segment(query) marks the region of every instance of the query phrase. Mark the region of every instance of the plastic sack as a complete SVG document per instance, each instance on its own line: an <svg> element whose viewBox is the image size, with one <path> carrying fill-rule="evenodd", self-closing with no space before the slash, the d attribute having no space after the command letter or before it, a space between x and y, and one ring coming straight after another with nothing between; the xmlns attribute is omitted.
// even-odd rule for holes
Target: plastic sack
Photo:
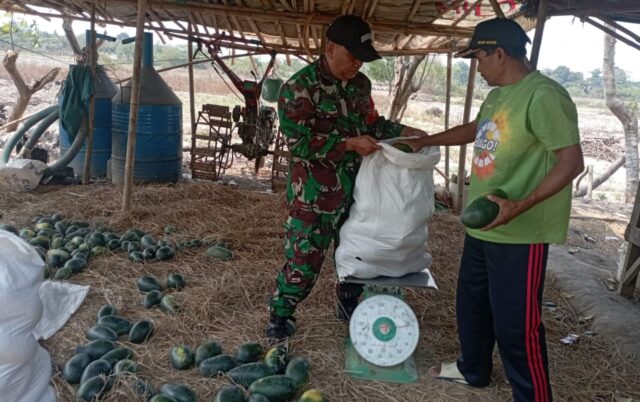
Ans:
<svg viewBox="0 0 640 402"><path fill-rule="evenodd" d="M18 237L4 230L0 230L0 393L2 402L55 402L55 395L53 389L49 384L51 373L51 360L48 352L38 344L32 332L42 316L43 306L38 291L43 279L43 262L34 248Z"/></svg>
<svg viewBox="0 0 640 402"><path fill-rule="evenodd" d="M34 190L39 184L42 178L47 165L41 161L28 159L18 159L9 161L5 166L0 167L0 191L22 192Z"/></svg>
<svg viewBox="0 0 640 402"><path fill-rule="evenodd" d="M340 243L335 254L336 269L339 277L371 278L379 276L399 277L428 268L431 263L431 256L426 252L427 232L427 222L434 212L434 199L433 170L440 158L439 147L423 148L419 153L405 153L389 145L401 139L395 139L381 143L382 149L364 158L357 176L354 192L354 202L349 213L349 217L340 230Z"/></svg>
<svg viewBox="0 0 640 402"><path fill-rule="evenodd" d="M44 307L43 314L34 331L35 338L44 340L48 339L56 333L69 319L80 306L84 300L89 291L90 287L85 285L80 285L67 282L55 281L46 280L39 288L38 293L43 303Z"/></svg>

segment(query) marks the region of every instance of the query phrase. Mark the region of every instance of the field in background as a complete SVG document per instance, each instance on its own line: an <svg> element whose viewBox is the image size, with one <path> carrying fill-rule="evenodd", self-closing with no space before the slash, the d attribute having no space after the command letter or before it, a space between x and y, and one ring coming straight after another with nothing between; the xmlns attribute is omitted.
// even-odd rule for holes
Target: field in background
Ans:
<svg viewBox="0 0 640 402"><path fill-rule="evenodd" d="M594 165L596 176L605 169L615 156L622 153L624 142L621 125L606 107L603 100L588 98L575 98L579 113L579 122L587 164ZM202 104L211 103L232 107L242 102L227 85L230 81L221 79L212 67L194 70L196 114ZM433 133L444 129L444 100L423 92L417 92L410 101L403 119L403 123L421 128ZM74 62L72 58L61 56L52 56L55 60L21 54L17 61L18 70L28 84L41 77L54 67L61 67L61 71L57 78L59 84L65 79L67 71L66 63ZM161 73L162 77L177 94L183 102L184 130L184 147L190 147L190 129L188 72L185 67ZM625 178L624 169L620 169L610 180L594 191L594 198L612 201L621 201ZM34 95L26 114L55 102L56 85L51 84L45 90ZM15 101L16 91L5 68L0 68L0 77L3 81L0 103L8 109ZM388 109L390 98L384 85L374 83L373 97L377 108L383 116ZM450 126L462 123L464 98L453 98L452 103ZM131 77L131 67L126 65L107 66L110 76L116 81ZM451 147L451 172L456 173L458 161L458 147ZM481 102L481 100L475 100L471 115L473 119ZM444 171L444 148L440 168ZM436 182L444 182L440 175L435 175ZM471 160L468 156L467 166Z"/></svg>

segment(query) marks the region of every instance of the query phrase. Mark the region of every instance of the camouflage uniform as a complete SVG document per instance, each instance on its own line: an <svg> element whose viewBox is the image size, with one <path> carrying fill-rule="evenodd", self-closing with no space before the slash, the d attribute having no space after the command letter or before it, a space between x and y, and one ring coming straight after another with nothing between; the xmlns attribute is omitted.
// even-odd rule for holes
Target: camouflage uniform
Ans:
<svg viewBox="0 0 640 402"><path fill-rule="evenodd" d="M369 135L377 139L398 137L404 126L378 116L371 97L371 84L368 78L361 73L349 81L343 82L332 76L325 59L321 58L292 76L281 89L278 108L280 127L287 141L291 156L287 187L289 215L285 225L285 253L286 261L276 280L277 288L270 302L271 313L281 317L292 316L297 304L308 295L318 276L327 250L333 239L337 245L339 228L345 220L350 206L355 179L362 158L355 152L346 152L346 138L362 135ZM354 289L344 285L337 287L339 299L360 294L361 287Z"/></svg>

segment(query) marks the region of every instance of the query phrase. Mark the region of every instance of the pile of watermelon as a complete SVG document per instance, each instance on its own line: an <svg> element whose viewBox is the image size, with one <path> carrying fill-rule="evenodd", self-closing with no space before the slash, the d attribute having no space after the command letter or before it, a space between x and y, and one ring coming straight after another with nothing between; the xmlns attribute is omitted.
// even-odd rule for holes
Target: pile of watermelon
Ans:
<svg viewBox="0 0 640 402"><path fill-rule="evenodd" d="M104 255L110 252L125 252L130 260L137 263L146 263L171 259L182 249L207 246L207 255L213 258L225 261L232 259L234 254L228 243L208 236L203 239L193 239L176 243L169 239L156 239L153 235L136 228L128 229L124 234L118 234L102 224L94 224L84 221L72 219L65 219L59 212L48 216L39 216L33 220L33 225L19 230L13 226L0 223L0 229L14 233L33 245L46 263L44 274L45 279L51 278L61 280L65 279L84 270L91 257ZM175 233L175 228L169 224L163 231L167 234Z"/></svg>
<svg viewBox="0 0 640 402"><path fill-rule="evenodd" d="M130 348L117 345L119 337L124 336L130 343L139 344L146 342L152 335L155 326L150 320L143 320L133 323L126 318L118 315L118 310L112 305L108 304L101 307L97 315L97 324L84 332L89 342L76 348L75 353L65 364L63 370L63 376L69 384L77 385L76 400L92 401L111 389L115 380L128 374L135 374L138 370L138 365L133 359L135 354ZM155 392L149 384L139 378L136 383L136 387L142 393L154 394Z"/></svg>

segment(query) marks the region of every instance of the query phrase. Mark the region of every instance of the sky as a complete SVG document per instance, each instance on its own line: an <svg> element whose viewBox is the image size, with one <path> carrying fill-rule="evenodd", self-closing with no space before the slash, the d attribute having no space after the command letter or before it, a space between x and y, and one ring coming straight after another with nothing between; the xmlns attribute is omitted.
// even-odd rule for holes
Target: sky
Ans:
<svg viewBox="0 0 640 402"><path fill-rule="evenodd" d="M567 66L573 71L583 72L585 77L589 77L592 70L602 67L604 33L598 29L573 17L553 17L546 22L538 67L542 69L548 68L552 69L561 65ZM622 69L629 74L629 78L635 81L640 81L640 50L635 49L617 40L615 62L617 67ZM52 19L50 23L39 17L23 16L28 20L35 19L41 30L50 32L55 31L63 35L61 19ZM106 33L114 36L121 32L127 32L131 36L135 35L135 29L109 26ZM90 27L88 22L77 21L73 24L75 32L79 33ZM640 24L622 24L628 28L640 36ZM533 42L534 31L529 31L529 35ZM154 42L159 43L157 37ZM167 43L177 43L175 41Z"/></svg>

